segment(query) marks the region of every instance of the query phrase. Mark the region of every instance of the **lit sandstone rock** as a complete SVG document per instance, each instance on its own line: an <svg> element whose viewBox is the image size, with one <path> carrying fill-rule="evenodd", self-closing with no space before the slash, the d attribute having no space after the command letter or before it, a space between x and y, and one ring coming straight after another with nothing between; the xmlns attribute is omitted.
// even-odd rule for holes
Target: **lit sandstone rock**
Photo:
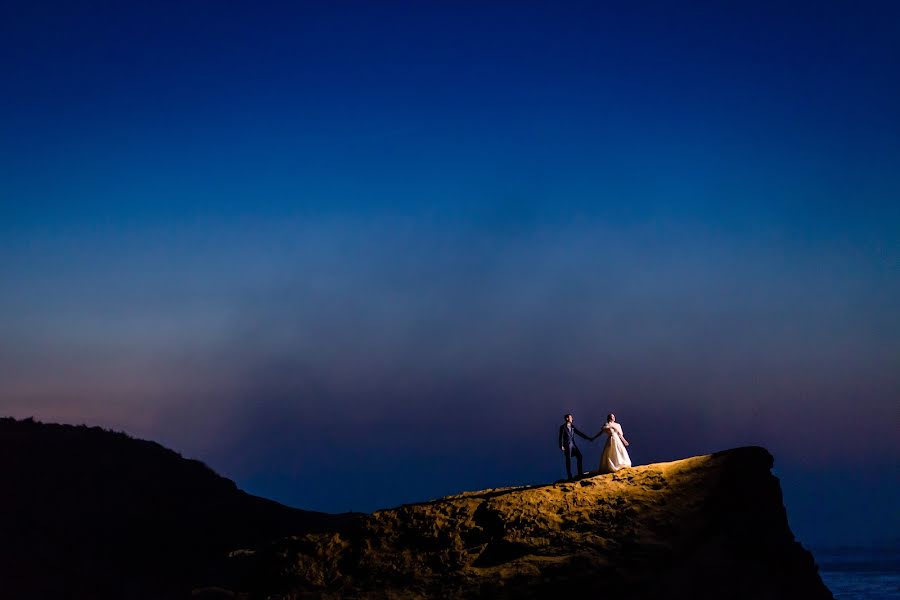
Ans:
<svg viewBox="0 0 900 600"><path fill-rule="evenodd" d="M833 598L819 577L812 555L797 542L789 528L778 480L770 473L774 458L763 448L747 447L672 462L647 465L570 482L469 492L432 501L379 511L336 531L285 538L251 552L233 554L234 569L247 573L241 585L254 597L263 594L272 598L560 597L587 594L596 598Z"/></svg>

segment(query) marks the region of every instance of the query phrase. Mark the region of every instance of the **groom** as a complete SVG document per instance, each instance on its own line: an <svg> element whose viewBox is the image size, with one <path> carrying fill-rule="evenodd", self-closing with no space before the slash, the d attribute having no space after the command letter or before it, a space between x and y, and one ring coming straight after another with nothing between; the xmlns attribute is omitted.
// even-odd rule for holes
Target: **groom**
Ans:
<svg viewBox="0 0 900 600"><path fill-rule="evenodd" d="M582 462L582 455L575 443L575 434L589 441L592 439L573 426L573 416L570 414L566 414L564 423L560 426L558 440L559 445L565 456L565 463L569 481L573 480L571 468L571 457L575 456L577 464L577 472L579 476L583 473Z"/></svg>

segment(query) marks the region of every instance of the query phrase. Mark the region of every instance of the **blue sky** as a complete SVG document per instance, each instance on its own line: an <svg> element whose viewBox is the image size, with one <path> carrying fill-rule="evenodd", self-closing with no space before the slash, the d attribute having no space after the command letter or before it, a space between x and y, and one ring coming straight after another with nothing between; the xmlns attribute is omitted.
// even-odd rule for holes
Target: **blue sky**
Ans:
<svg viewBox="0 0 900 600"><path fill-rule="evenodd" d="M592 430L610 410L620 415L638 464L748 444L764 445L774 453L792 522L800 539L824 543L865 542L896 534L898 444L900 253L900 13L892 3L545 3L225 3L5 2L0 19L0 411L16 416L98 424L155 439L206 462L250 491L317 510L366 510L473 488L555 479L563 470L551 439L564 411Z"/></svg>

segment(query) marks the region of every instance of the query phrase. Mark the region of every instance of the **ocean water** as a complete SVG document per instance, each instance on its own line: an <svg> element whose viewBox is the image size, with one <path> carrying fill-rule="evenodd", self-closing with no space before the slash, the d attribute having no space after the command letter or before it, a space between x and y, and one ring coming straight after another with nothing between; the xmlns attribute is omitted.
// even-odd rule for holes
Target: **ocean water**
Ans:
<svg viewBox="0 0 900 600"><path fill-rule="evenodd" d="M825 584L838 600L875 600L900 599L900 548L846 548L824 548L812 550L820 570L820 574Z"/></svg>

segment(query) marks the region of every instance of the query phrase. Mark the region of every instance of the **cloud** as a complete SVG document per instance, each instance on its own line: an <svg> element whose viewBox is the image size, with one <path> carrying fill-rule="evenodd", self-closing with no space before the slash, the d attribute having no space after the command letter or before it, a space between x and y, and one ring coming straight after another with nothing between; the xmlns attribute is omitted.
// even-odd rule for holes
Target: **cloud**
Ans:
<svg viewBox="0 0 900 600"><path fill-rule="evenodd" d="M178 241L159 233L141 239L143 259L122 257L121 270L96 281L91 253L71 265L81 284L71 296L44 297L47 304L22 321L24 302L6 306L2 405L8 413L57 420L88 420L164 441L235 476L252 477L266 464L308 476L327 465L350 461L378 472L427 457L455 456L463 464L484 460L504 447L516 447L537 464L546 459L530 446L550 436L562 412L575 412L586 428L597 427L610 409L620 415L643 460L656 460L743 444L766 444L788 459L818 462L872 460L872 444L847 449L827 442L836 428L846 426L858 437L890 441L890 399L899 385L889 366L891 340L865 323L880 322L867 309L871 282L836 257L803 252L788 244L760 245L755 238L728 238L693 223L614 225L601 220L544 222L529 218L511 230L496 231L489 223L463 219L451 225L399 215L374 219L290 219L242 233L228 229ZM152 302L140 302L131 281L153 291ZM878 442L878 452L897 457L896 443ZM848 402L861 417L847 426Z"/></svg>

